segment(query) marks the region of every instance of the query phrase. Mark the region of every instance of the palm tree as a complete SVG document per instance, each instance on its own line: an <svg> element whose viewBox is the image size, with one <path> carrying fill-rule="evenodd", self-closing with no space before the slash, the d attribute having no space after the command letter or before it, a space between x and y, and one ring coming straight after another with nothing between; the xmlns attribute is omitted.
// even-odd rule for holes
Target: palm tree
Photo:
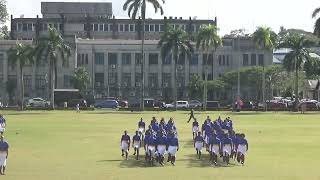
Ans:
<svg viewBox="0 0 320 180"><path fill-rule="evenodd" d="M320 17L318 18L317 19L314 26L314 34L319 37L320 37ZM318 8L317 8L313 11L312 16L312 18L316 18L317 16L320 12L320 7Z"/></svg>
<svg viewBox="0 0 320 180"><path fill-rule="evenodd" d="M166 0L126 0L126 1L123 6L123 11L128 11L128 15L132 20L136 19L139 13L141 14L142 22L142 28L141 26L142 31L141 40L142 38L141 49L141 59L142 57L141 68L142 81L141 92L141 109L144 110L144 84L145 80L144 75L144 63L145 58L144 51L145 32L145 28L146 8L146 4L149 3L154 6L155 13L157 13L159 9L162 16L164 12L161 3L164 4Z"/></svg>
<svg viewBox="0 0 320 180"><path fill-rule="evenodd" d="M258 27L256 31L253 34L253 40L255 43L257 48L260 49L267 51L274 51L272 50L276 47L276 43L277 35L268 27ZM266 108L265 99L265 62L263 61L262 87L262 101L264 105L264 108Z"/></svg>
<svg viewBox="0 0 320 180"><path fill-rule="evenodd" d="M43 37L39 38L36 42L36 57L37 61L43 60L42 57L45 57L44 61L49 61L49 71L51 86L51 106L53 110L54 108L54 98L55 80L57 64L60 56L64 64L67 61L70 56L71 52L71 48L70 47L64 40L59 32L54 28L49 28L49 32L48 37Z"/></svg>
<svg viewBox="0 0 320 180"><path fill-rule="evenodd" d="M283 63L284 68L288 70L287 71L291 72L295 72L295 110L297 110L298 109L299 95L298 83L299 79L299 72L303 67L306 62L311 61L312 61L312 57L310 57L309 53L311 52L306 48L310 46L314 43L306 39L305 36L301 35L297 33L289 33L284 40L284 42L280 44L280 47L290 48L291 50L285 57Z"/></svg>
<svg viewBox="0 0 320 180"><path fill-rule="evenodd" d="M163 33L158 44L158 45L161 49L161 56L163 57L167 57L171 54L174 59L174 71L175 69L174 76L174 92L175 106L175 110L177 110L177 103L176 105L177 97L177 67L176 65L180 55L183 54L187 55L189 58L193 51L193 47L189 38L188 34L183 30L179 28L174 29L170 27Z"/></svg>
<svg viewBox="0 0 320 180"><path fill-rule="evenodd" d="M207 90L208 70L208 65L207 67L209 60L209 51L213 49L213 51L216 51L217 48L222 45L222 41L218 34L217 35L218 29L215 25L207 25L209 26L204 26L200 28L197 39L196 47L202 51L203 53L207 54L206 59L203 63L205 74L204 92L203 97L203 104L204 110L206 110L207 102Z"/></svg>
<svg viewBox="0 0 320 180"><path fill-rule="evenodd" d="M20 101L19 106L20 104L20 109L23 110L24 102L24 84L23 75L24 77L23 69L26 65L30 65L34 63L34 50L32 46L27 44L17 43L15 47L10 48L7 53L8 53L8 60L12 67L19 65L20 77Z"/></svg>

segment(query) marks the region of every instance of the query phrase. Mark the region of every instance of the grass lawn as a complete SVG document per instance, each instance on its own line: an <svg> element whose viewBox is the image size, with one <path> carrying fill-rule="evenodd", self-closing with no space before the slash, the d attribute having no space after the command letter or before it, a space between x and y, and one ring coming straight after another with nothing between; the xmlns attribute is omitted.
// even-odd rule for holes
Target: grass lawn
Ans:
<svg viewBox="0 0 320 180"><path fill-rule="evenodd" d="M204 156L203 160L196 160L195 151L192 144L191 123L186 123L188 112L146 112L142 114L134 112L98 111L77 113L69 111L57 111L53 112L41 111L20 112L8 111L0 111L5 115L8 124L5 136L11 145L7 171L0 179L17 180L34 180L38 179L51 180L105 180L146 179L155 180L172 179L176 180L215 179L232 179L236 180L245 179L269 179L293 180L297 179L320 180L319 164L320 140L320 112L309 112L305 115L297 114L267 112L269 113L243 112L239 114L235 114L228 112L208 112L213 119L220 115L224 118L229 115L233 120L236 131L246 133L250 148L245 166L241 166L233 162L229 167L212 167L208 162L208 157ZM145 167L144 160L135 161L132 156L132 149L130 149L130 156L128 161L123 160L120 154L120 137L126 128L131 136L136 129L138 119L142 117L149 122L152 116L169 118L174 117L179 133L180 147L175 168L168 164L163 167ZM202 123L207 114L203 113L195 115Z"/></svg>

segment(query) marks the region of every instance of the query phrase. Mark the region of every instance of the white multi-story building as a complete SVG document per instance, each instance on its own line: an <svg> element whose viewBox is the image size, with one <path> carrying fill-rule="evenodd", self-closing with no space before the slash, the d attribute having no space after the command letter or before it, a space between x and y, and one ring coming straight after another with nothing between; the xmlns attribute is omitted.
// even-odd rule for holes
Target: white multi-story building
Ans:
<svg viewBox="0 0 320 180"><path fill-rule="evenodd" d="M76 67L86 67L91 77L91 82L88 86L88 93L94 94L97 98L105 96L122 98L134 101L140 97L141 87L141 20L117 19L113 16L111 3L93 3L41 2L42 17L30 18L11 18L11 40L0 41L0 97L3 101L7 100L5 81L16 81L19 76L17 69L9 66L6 52L10 47L14 46L17 40L24 43L32 43L33 39L46 35L49 27L55 27L74 48L67 64L58 63L57 72L57 83L56 88L73 88L70 80ZM195 37L201 25L212 24L217 25L217 19L209 20L184 19L173 17L164 17L164 19L147 19L145 27L145 64L144 68L145 84L145 96L160 99L172 96L172 88L174 84L174 62L171 57L161 57L158 43L161 34L168 26L179 27L185 30L190 36ZM242 38L240 39L223 39L223 46L214 51L212 50L209 55L209 67L208 80L215 79L230 71L236 70L244 66L264 66L271 65L273 59L271 51L257 50L251 38ZM207 55L197 51L191 57L181 56L177 63L178 99L189 99L188 88L190 77L194 75L204 76L203 60ZM48 67L46 63L42 63L25 68L24 75L26 97L47 97L48 79ZM209 94L209 99L225 99L232 98L237 91L233 88L229 94L215 94L214 92ZM242 93L249 98L257 96L246 91Z"/></svg>

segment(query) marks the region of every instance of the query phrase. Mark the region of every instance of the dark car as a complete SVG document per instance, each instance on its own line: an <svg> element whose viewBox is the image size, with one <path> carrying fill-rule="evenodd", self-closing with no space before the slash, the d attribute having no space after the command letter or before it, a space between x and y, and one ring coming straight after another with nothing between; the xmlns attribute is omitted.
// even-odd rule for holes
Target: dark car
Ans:
<svg viewBox="0 0 320 180"><path fill-rule="evenodd" d="M299 109L301 109L301 106L304 104L306 104L306 109L309 110L314 110L318 109L318 107L316 103L314 102L308 101L306 102L301 102L298 106Z"/></svg>
<svg viewBox="0 0 320 180"><path fill-rule="evenodd" d="M287 103L281 102L274 102L270 101L272 102L266 102L267 106L267 108L272 109L286 109L288 107Z"/></svg>
<svg viewBox="0 0 320 180"><path fill-rule="evenodd" d="M220 104L219 101L207 101L207 108L216 109L220 108Z"/></svg>
<svg viewBox="0 0 320 180"><path fill-rule="evenodd" d="M114 109L118 107L119 106L118 101L114 100L105 100L97 103L95 103L94 107L97 108L112 108Z"/></svg>
<svg viewBox="0 0 320 180"><path fill-rule="evenodd" d="M155 100L153 99L144 99L144 107L152 107L152 109L155 105Z"/></svg>
<svg viewBox="0 0 320 180"><path fill-rule="evenodd" d="M161 108L161 109L166 107L166 106L165 102L159 101L155 101L154 106L157 107Z"/></svg>

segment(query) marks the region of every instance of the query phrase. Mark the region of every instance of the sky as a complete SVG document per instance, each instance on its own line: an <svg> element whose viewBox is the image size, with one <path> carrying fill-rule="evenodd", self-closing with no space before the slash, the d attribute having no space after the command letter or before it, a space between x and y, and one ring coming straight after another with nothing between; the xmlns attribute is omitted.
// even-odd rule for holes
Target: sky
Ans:
<svg viewBox="0 0 320 180"><path fill-rule="evenodd" d="M254 31L256 27L261 26L271 27L274 31L278 32L280 27L303 29L307 31L312 31L315 20L311 16L312 12L316 7L320 7L319 0L238 0L166 0L164 6L165 16L182 17L187 20L190 17L197 17L197 19L214 19L216 16L218 20L218 26L221 35L226 34L235 29L245 29L250 33ZM24 17L36 17L37 14L41 16L41 7L40 2L45 0L7 0L8 13L13 15L15 17L20 17L20 15L24 15ZM122 10L122 6L125 0L50 0L51 2L56 1L83 2L112 2L113 6L113 12L116 17L127 17L127 13ZM147 14L148 18L162 18L160 14L154 14L154 10L152 6L148 6Z"/></svg>

